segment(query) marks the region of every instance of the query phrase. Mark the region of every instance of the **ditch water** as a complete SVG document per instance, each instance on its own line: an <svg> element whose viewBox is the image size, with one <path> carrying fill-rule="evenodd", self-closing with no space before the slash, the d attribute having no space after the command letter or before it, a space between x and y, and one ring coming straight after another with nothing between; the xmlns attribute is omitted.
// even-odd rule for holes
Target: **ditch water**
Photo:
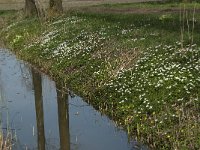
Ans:
<svg viewBox="0 0 200 150"><path fill-rule="evenodd" d="M71 97L58 85L47 76L36 71L27 64L22 61L16 59L16 57L7 50L0 49L0 125L5 134L8 130L12 132L13 142L14 143L13 150L20 150L26 149L35 150L59 150L57 149L66 150L135 150L140 149L147 150L146 146L140 146L137 142L128 139L126 132L116 126L114 122L107 117L101 114L91 106L84 102L82 98L78 96Z"/></svg>

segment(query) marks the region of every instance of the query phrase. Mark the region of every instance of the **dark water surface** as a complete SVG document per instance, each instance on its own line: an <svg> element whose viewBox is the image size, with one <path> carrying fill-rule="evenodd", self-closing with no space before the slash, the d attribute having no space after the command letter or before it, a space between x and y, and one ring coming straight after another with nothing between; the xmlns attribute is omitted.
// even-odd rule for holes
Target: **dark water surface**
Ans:
<svg viewBox="0 0 200 150"><path fill-rule="evenodd" d="M126 132L116 127L115 123L103 115L103 116L91 106L90 106L85 102L80 97L76 96L72 98L65 91L61 90L61 86L57 84L45 75L37 72L28 65L23 62L16 59L15 56L6 50L0 49L0 124L4 132L8 129L12 131L13 138L16 139L14 149L19 150L28 149L51 150L55 150L59 149L64 150L127 150L146 149L145 147L139 146L136 142L128 140Z"/></svg>

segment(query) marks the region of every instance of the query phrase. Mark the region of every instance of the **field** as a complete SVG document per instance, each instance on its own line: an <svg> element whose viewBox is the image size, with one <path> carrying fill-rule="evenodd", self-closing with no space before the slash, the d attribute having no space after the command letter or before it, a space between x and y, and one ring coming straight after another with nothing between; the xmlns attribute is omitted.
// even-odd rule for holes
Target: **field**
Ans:
<svg viewBox="0 0 200 150"><path fill-rule="evenodd" d="M111 4L95 6L68 11L65 15L56 18L52 18L45 22L39 22L37 18L25 18L18 12L4 12L0 13L3 20L3 27L1 33L2 40L21 58L34 64L43 71L56 79L65 81L68 87L88 99L91 104L114 120L119 126L123 126L131 136L142 142L146 143L153 149L198 149L200 145L200 78L200 17L199 13L200 7L199 3L187 4L150 2L152 3L134 4Z"/></svg>

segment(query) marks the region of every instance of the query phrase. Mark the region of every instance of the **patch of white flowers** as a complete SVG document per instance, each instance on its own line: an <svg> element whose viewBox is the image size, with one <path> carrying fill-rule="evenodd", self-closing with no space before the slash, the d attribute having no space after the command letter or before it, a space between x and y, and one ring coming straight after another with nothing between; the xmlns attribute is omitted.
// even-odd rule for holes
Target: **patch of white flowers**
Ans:
<svg viewBox="0 0 200 150"><path fill-rule="evenodd" d="M78 16L69 16L71 17L66 17L66 18L55 21L51 23L50 22L50 26L53 26L63 24L63 23L68 24L75 24L85 21L85 19L77 17Z"/></svg>
<svg viewBox="0 0 200 150"><path fill-rule="evenodd" d="M101 31L95 32L88 32L83 30L78 34L73 39L67 40L59 44L58 45L55 49L52 50L52 57L57 57L71 59L79 55L80 53L83 57L84 56L88 54L93 50L98 47L99 47L103 46L103 42L105 39L104 33L105 35L105 33L100 30Z"/></svg>
<svg viewBox="0 0 200 150"><path fill-rule="evenodd" d="M54 40L58 35L59 37L59 32L56 30L52 31L46 33L43 33L43 35L40 42L41 46L45 46L47 43L47 46L49 42Z"/></svg>
<svg viewBox="0 0 200 150"><path fill-rule="evenodd" d="M200 49L196 45L190 46L184 49L179 48L178 44L173 45L158 45L154 47L149 47L143 54L143 55L136 63L133 67L122 71L117 75L116 79L110 81L107 85L111 90L117 92L119 97L119 104L129 102L139 104L134 110L137 113L141 112L145 113L148 112L162 104L170 102L174 103L182 101L186 96L191 94L200 83Z"/></svg>
<svg viewBox="0 0 200 150"><path fill-rule="evenodd" d="M75 16L71 16L54 22L49 24L49 29L45 32L42 35L36 42L31 44L31 45L26 46L27 49L31 48L35 49L35 47L39 47L44 50L43 51L44 54L47 54L49 59L53 58L57 58L60 62L65 59L69 60L74 58L78 56L83 56L83 57L89 54L97 48L101 49L104 45L104 41L109 38L107 31L108 27L103 26L97 30L93 31L89 30L82 30L73 32L72 36L69 39L68 35L70 31L68 30L71 28L76 24L78 23L82 23L86 24L88 20ZM57 26L61 26L58 30Z"/></svg>

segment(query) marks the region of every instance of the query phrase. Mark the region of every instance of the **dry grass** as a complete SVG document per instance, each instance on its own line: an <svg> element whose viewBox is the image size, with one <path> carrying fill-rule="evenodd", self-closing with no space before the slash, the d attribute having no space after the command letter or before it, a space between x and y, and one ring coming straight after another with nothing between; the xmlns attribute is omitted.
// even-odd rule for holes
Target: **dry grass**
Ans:
<svg viewBox="0 0 200 150"><path fill-rule="evenodd" d="M5 138L2 132L0 132L0 149L3 150L11 150L12 148L11 135L9 134L8 133L6 137Z"/></svg>

